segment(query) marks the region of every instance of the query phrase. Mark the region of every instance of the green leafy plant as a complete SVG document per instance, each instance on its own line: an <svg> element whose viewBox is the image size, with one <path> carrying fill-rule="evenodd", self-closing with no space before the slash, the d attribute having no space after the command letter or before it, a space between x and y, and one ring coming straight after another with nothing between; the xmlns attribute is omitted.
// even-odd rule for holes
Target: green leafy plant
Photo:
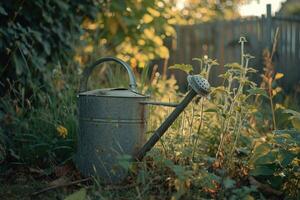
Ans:
<svg viewBox="0 0 300 200"><path fill-rule="evenodd" d="M299 166L300 150L299 148L300 144L300 130L297 126L298 120L300 120L300 113L295 111L289 110L284 111L291 114L290 120L294 120L294 129L278 130L274 130L272 134L268 134L267 137L262 138L256 141L255 144L252 155L249 162L250 162L251 169L250 174L256 177L263 182L271 184L272 187L284 191L289 195L294 198L299 197L299 175L300 164Z"/></svg>
<svg viewBox="0 0 300 200"><path fill-rule="evenodd" d="M35 165L42 167L52 167L54 163L61 164L71 159L74 151L74 147L77 130L77 120L75 115L76 111L76 105L75 90L70 88L67 90L63 90L57 95L55 99L50 97L49 94L37 91L37 96L28 99L12 87L11 94L17 97L21 96L23 98L12 100L7 96L0 100L0 108L4 114L1 116L1 124L4 128L2 134L6 135L4 143L6 147L5 152L7 161L13 162L24 163ZM31 104L32 99L36 99L37 97L44 107L33 107Z"/></svg>

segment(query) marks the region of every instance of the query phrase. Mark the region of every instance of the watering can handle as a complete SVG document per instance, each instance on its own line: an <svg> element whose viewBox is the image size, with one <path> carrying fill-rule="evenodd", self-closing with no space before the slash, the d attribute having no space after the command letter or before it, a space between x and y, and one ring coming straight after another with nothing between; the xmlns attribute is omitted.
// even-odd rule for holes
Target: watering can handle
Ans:
<svg viewBox="0 0 300 200"><path fill-rule="evenodd" d="M130 66L125 62L117 58L111 57L105 57L96 61L96 62L84 69L82 76L80 80L80 92L83 92L87 90L87 87L88 79L95 67L100 64L106 62L112 61L116 62L121 65L126 69L129 76L129 80L130 82L129 86L132 91L137 92L137 87L136 80Z"/></svg>

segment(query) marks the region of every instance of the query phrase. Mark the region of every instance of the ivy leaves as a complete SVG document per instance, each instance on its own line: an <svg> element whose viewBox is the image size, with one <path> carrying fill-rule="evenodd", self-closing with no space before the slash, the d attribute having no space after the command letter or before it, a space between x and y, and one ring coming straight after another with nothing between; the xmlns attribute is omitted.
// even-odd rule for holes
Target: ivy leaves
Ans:
<svg viewBox="0 0 300 200"><path fill-rule="evenodd" d="M21 86L31 91L34 84L52 87L50 82L52 70L58 62L66 65L70 62L74 51L75 42L79 39L82 29L80 26L83 16L92 16L90 7L94 6L94 2L90 0L79 3L76 1L66 1L58 0L47 2L49 1L40 1L29 2L25 1L14 3L0 3L0 15L3 16L0 21L1 25L0 32L0 52L3 56L0 62L2 66L7 66L0 70L0 81L5 84L7 78L13 82L18 81ZM7 87L2 85L0 87Z"/></svg>
<svg viewBox="0 0 300 200"><path fill-rule="evenodd" d="M1 6L0 7L0 14L2 15L6 15L4 16L8 15L4 8Z"/></svg>

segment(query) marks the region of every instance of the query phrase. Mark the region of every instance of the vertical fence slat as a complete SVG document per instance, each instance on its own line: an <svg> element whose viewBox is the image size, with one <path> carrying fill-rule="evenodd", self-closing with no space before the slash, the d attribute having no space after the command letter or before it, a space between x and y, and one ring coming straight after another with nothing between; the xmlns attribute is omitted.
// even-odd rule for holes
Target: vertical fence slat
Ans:
<svg viewBox="0 0 300 200"><path fill-rule="evenodd" d="M267 4L267 12L266 27L266 38L267 44L266 42L267 47L270 47L272 42L271 40L272 24L271 8L271 4Z"/></svg>
<svg viewBox="0 0 300 200"><path fill-rule="evenodd" d="M294 61L293 58L293 22L289 22L289 59L292 63Z"/></svg>
<svg viewBox="0 0 300 200"><path fill-rule="evenodd" d="M299 63L300 59L299 51L300 47L300 23L297 23L296 26L295 35L296 33L295 42L295 50L296 62L297 60L299 64L300 62Z"/></svg>

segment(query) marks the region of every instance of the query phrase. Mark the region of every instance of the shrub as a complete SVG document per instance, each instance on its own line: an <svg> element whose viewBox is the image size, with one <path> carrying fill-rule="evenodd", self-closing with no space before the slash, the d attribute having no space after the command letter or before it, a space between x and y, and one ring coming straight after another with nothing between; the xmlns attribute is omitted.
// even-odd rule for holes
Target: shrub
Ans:
<svg viewBox="0 0 300 200"><path fill-rule="evenodd" d="M84 17L93 17L97 11L93 0L82 1L80 0L70 0L66 1L62 0L48 1L43 0L31 1L3 0L0 4L0 55L1 53L0 64L2 67L0 71L0 96L3 96L10 84L15 83L16 89L24 88L26 96L32 93L32 89L35 87L43 88L43 90L48 92L52 90L51 79L52 71L57 65L64 66L69 64L74 54L74 42L79 41L79 37L82 32L81 23ZM61 69L65 71L65 66Z"/></svg>

